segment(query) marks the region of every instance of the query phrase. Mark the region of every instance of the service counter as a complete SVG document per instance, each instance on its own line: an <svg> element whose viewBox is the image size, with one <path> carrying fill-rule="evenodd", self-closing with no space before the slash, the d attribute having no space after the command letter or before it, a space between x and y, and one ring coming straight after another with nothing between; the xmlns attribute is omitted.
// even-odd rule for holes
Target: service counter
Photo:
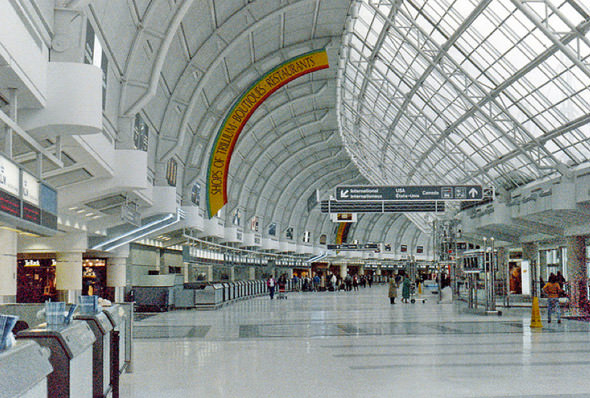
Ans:
<svg viewBox="0 0 590 398"><path fill-rule="evenodd" d="M75 316L74 319L86 322L94 334L95 340L92 353L93 381L93 398L101 398L105 396L110 392L111 364L111 331L114 329L110 319L103 311L93 315L81 314Z"/></svg>
<svg viewBox="0 0 590 398"><path fill-rule="evenodd" d="M48 377L47 389L49 398L93 398L93 348L96 338L87 322L74 320L70 325L48 328L44 323L35 328L24 330L18 333L16 337L18 341L34 341L51 351L50 362L54 370Z"/></svg>
<svg viewBox="0 0 590 398"><path fill-rule="evenodd" d="M230 290L230 299L232 300L236 300L237 298L236 292L237 288L237 286L235 282L229 282Z"/></svg>
<svg viewBox="0 0 590 398"><path fill-rule="evenodd" d="M176 274L169 274L165 275L143 275L140 279L137 285L133 286L133 294L134 300L138 309L156 309L160 311L165 311L170 309L174 306L175 300L175 294L183 290L184 276Z"/></svg>
<svg viewBox="0 0 590 398"><path fill-rule="evenodd" d="M222 284L224 288L223 300L225 304L231 300L230 297L230 287L229 283L226 282L222 283Z"/></svg>
<svg viewBox="0 0 590 398"><path fill-rule="evenodd" d="M203 309L215 309L223 304L223 284L218 283L206 286L205 289L195 290L195 304L196 308Z"/></svg>
<svg viewBox="0 0 590 398"><path fill-rule="evenodd" d="M15 345L8 349L0 352L0 398L14 397L25 398L44 398L48 397L48 387L47 378L53 372L53 368L49 360L50 352L48 349L42 347L36 342L28 340L18 340Z"/></svg>
<svg viewBox="0 0 590 398"><path fill-rule="evenodd" d="M174 308L194 308L195 304L195 289L185 287L184 289L175 292L174 297Z"/></svg>
<svg viewBox="0 0 590 398"><path fill-rule="evenodd" d="M238 299L239 298L241 299L245 297L245 284L243 281L239 281L237 282L239 291Z"/></svg>
<svg viewBox="0 0 590 398"><path fill-rule="evenodd" d="M132 357L132 350L133 346L132 342L133 312L133 303L118 303L108 307L103 307L103 311L109 318L113 326L113 330L119 332L119 372L120 374L124 372L131 373Z"/></svg>

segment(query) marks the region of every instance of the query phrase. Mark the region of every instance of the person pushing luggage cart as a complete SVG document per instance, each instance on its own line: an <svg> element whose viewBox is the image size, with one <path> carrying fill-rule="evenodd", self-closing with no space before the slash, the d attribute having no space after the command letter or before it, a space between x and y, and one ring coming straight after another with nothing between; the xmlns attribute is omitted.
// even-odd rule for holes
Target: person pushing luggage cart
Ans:
<svg viewBox="0 0 590 398"><path fill-rule="evenodd" d="M287 279L285 274L282 274L279 278L277 283L279 288L278 290L277 299L287 299L286 292L286 287Z"/></svg>

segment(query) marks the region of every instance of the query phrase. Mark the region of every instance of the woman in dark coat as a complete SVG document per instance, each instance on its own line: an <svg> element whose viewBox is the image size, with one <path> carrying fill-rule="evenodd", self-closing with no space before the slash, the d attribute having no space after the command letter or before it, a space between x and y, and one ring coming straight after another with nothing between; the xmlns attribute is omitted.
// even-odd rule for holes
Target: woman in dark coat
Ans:
<svg viewBox="0 0 590 398"><path fill-rule="evenodd" d="M410 282L409 278L405 277L404 278L402 284L402 302L408 303L408 300L410 296Z"/></svg>

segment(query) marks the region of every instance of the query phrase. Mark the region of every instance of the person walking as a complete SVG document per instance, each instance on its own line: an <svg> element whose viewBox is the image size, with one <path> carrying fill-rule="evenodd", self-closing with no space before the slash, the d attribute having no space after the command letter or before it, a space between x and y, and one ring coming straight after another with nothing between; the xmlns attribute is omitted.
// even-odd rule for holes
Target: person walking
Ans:
<svg viewBox="0 0 590 398"><path fill-rule="evenodd" d="M351 273L347 273L346 277L345 277L344 281L346 288L345 290L347 291L351 291L352 289L352 278L350 274Z"/></svg>
<svg viewBox="0 0 590 398"><path fill-rule="evenodd" d="M411 283L409 278L405 276L403 277L402 288L402 302L407 303L410 296L410 285Z"/></svg>
<svg viewBox="0 0 590 398"><path fill-rule="evenodd" d="M275 280L271 275L267 281L267 286L269 291L270 299L272 300L274 297L276 282Z"/></svg>
<svg viewBox="0 0 590 398"><path fill-rule="evenodd" d="M543 290L546 294L548 298L548 323L551 323L551 316L553 312L556 312L557 314L558 323L561 323L560 315L561 315L559 300L559 296L563 291L559 284L557 276L552 273L549 278L549 282L543 287Z"/></svg>
<svg viewBox="0 0 590 398"><path fill-rule="evenodd" d="M353 287L354 291L358 291L359 289L359 279L357 274L356 273L353 277Z"/></svg>
<svg viewBox="0 0 590 398"><path fill-rule="evenodd" d="M332 274L331 279L330 277L330 281L333 291L336 292L337 290L337 278L335 274Z"/></svg>
<svg viewBox="0 0 590 398"><path fill-rule="evenodd" d="M395 304L395 299L397 296L397 285L395 279L395 277L391 277L389 281L389 287L388 296L390 300L390 304Z"/></svg>
<svg viewBox="0 0 590 398"><path fill-rule="evenodd" d="M313 291L318 291L320 286L320 278L317 272L313 279Z"/></svg>

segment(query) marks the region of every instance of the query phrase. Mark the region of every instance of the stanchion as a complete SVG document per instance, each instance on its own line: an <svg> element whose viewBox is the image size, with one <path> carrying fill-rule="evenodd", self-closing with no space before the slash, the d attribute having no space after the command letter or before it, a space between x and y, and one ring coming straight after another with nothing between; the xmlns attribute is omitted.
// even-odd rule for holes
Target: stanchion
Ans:
<svg viewBox="0 0 590 398"><path fill-rule="evenodd" d="M119 350L120 338L120 332L115 330L114 329L111 333L111 384L112 398L119 398L119 381L120 375L119 362L120 354Z"/></svg>
<svg viewBox="0 0 590 398"><path fill-rule="evenodd" d="M539 304L539 298L535 296L533 299L532 306L531 323L530 327L533 328L542 328L543 326L541 320Z"/></svg>

